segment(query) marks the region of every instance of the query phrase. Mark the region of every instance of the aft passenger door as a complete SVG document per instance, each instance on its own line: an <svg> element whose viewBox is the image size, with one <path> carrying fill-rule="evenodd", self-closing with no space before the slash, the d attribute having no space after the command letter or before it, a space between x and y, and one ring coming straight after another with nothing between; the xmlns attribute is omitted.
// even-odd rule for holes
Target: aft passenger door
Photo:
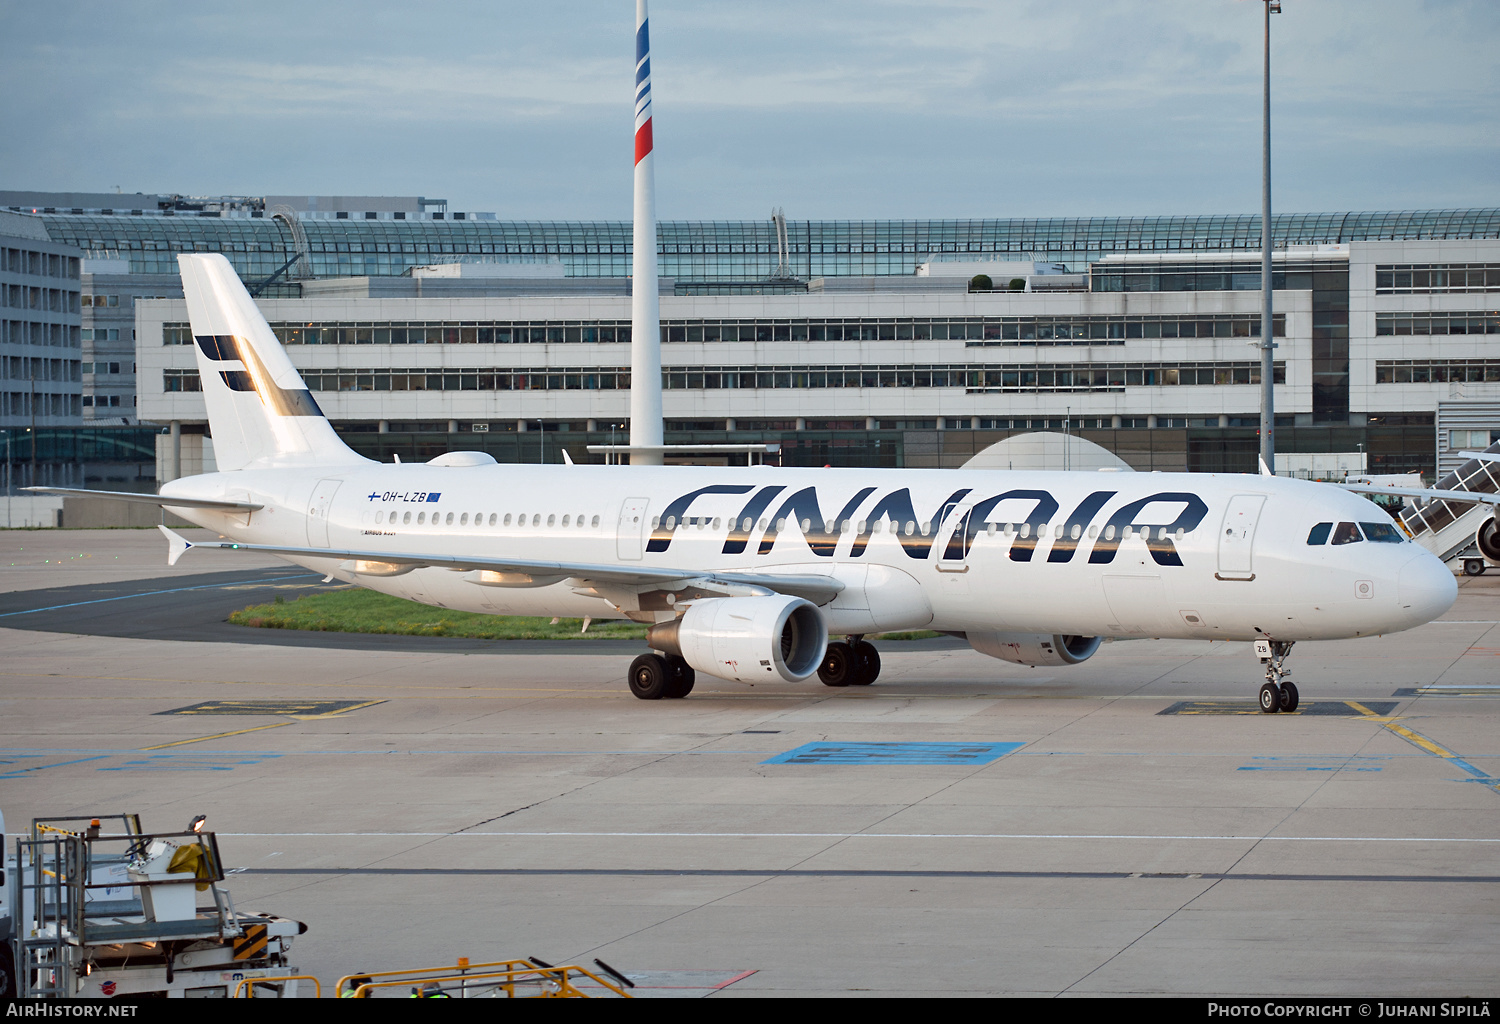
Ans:
<svg viewBox="0 0 1500 1024"><path fill-rule="evenodd" d="M646 515L649 504L649 498L640 497L625 499L620 510L617 526L617 556L623 560L641 560L643 556Z"/></svg>
<svg viewBox="0 0 1500 1024"><path fill-rule="evenodd" d="M1220 529L1217 578L1223 580L1253 580L1255 576L1253 569L1253 543L1258 523L1266 497L1262 495L1235 495L1229 503Z"/></svg>

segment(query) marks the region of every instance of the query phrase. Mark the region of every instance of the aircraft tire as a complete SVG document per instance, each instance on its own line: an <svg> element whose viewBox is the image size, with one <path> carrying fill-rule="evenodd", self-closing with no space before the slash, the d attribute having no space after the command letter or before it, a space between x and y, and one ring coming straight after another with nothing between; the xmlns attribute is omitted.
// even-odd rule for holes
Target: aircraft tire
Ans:
<svg viewBox="0 0 1500 1024"><path fill-rule="evenodd" d="M695 670L679 657L667 656L666 660L668 670L671 675L670 685L665 695L669 699L676 699L688 696L692 691L695 684Z"/></svg>
<svg viewBox="0 0 1500 1024"><path fill-rule="evenodd" d="M629 687L635 697L645 700L658 700L671 696L670 692L674 679L667 662L661 655L652 652L638 656L632 663L629 673Z"/></svg>
<svg viewBox="0 0 1500 1024"><path fill-rule="evenodd" d="M1273 683L1267 681L1259 690L1259 705L1262 713L1271 714L1277 713L1281 708L1282 695L1280 687Z"/></svg>
<svg viewBox="0 0 1500 1024"><path fill-rule="evenodd" d="M1484 559L1477 559L1471 558L1464 560L1463 567L1463 571L1464 575L1472 577L1483 575L1487 567Z"/></svg>
<svg viewBox="0 0 1500 1024"><path fill-rule="evenodd" d="M841 641L835 641L827 645L824 657L817 670L820 680L824 685L832 687L845 687L855 682L859 674L859 662L851 645Z"/></svg>
<svg viewBox="0 0 1500 1024"><path fill-rule="evenodd" d="M853 645L854 653L858 663L858 672L855 678L851 680L850 685L868 686L874 683L881 671L881 660L877 650L874 645L862 640Z"/></svg>
<svg viewBox="0 0 1500 1024"><path fill-rule="evenodd" d="M1300 702L1299 692L1295 684L1290 681L1286 681L1280 684L1281 697L1278 710L1283 713L1291 713L1296 711Z"/></svg>

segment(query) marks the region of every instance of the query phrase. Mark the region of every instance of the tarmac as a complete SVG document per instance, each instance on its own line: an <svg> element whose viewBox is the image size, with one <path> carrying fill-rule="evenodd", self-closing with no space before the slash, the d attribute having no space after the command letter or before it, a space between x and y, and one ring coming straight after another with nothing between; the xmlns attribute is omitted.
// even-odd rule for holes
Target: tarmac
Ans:
<svg viewBox="0 0 1500 1024"><path fill-rule="evenodd" d="M317 574L254 554L193 550L170 570L156 531L0 531L0 806L13 837L35 816L139 812L147 829L176 830L204 812L233 871L226 883L237 906L304 920L295 966L330 983L344 974L535 955L556 964L604 959L655 996L897 995L1492 996L1500 993L1500 578L1461 579L1458 603L1439 621L1400 635L1298 646L1289 661L1304 704L1293 716L1255 713L1261 669L1247 644L1170 641L1113 642L1080 667L1034 670L988 659L951 640L880 643L884 672L872 688L734 684L703 676L687 700L638 702L623 680L637 644L619 641L500 642L249 630L222 622L232 608L323 587Z"/></svg>

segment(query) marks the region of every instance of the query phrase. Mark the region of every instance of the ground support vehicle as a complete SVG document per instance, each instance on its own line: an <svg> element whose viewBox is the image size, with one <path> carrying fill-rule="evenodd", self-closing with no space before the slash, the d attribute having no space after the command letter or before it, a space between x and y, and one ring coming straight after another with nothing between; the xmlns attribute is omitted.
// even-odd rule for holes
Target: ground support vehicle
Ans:
<svg viewBox="0 0 1500 1024"><path fill-rule="evenodd" d="M145 833L136 814L34 819L29 834L17 840L6 873L10 928L11 959L16 995L25 998L172 997L228 997L244 982L260 995L295 996L298 984L288 958L292 939L307 930L303 923L273 915L239 913L221 883L225 877L215 833L203 830L201 815L187 831Z"/></svg>

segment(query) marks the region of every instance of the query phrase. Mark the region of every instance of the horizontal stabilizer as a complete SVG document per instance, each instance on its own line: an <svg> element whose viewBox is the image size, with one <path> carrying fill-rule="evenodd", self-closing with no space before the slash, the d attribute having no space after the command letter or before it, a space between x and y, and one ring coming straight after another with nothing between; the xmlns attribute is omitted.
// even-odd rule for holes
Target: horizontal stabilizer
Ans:
<svg viewBox="0 0 1500 1024"><path fill-rule="evenodd" d="M249 512L262 509L264 505L252 503L227 500L188 498L179 498L141 493L35 486L20 489L28 492L59 495L66 497L93 498L124 501L176 508L195 508Z"/></svg>

